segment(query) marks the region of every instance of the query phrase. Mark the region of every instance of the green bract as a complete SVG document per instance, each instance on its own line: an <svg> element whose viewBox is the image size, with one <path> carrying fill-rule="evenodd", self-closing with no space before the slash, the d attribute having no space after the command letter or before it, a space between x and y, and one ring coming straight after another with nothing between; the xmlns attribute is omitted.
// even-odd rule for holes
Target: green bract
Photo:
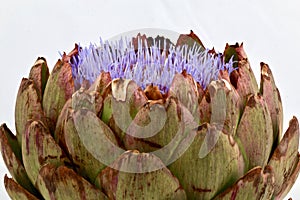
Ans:
<svg viewBox="0 0 300 200"><path fill-rule="evenodd" d="M163 37L149 38L139 35L128 43L128 49L119 49L107 42L96 48L84 49L77 46L69 55L65 54L56 64L50 76L45 58L38 58L31 70L28 79L23 78L18 92L15 110L16 136L3 124L0 129L1 152L12 178L5 176L4 181L7 192L12 199L84 199L88 200L103 199L258 199L283 199L296 180L300 170L299 153L299 124L295 116L290 121L289 128L282 135L283 113L280 95L268 64L261 63L261 82L259 88L242 45L227 45L223 54L218 54L213 50L206 50L197 36L192 32L188 35L180 35L175 46L170 40ZM157 81L151 72L159 73ZM157 49L158 43L162 45L163 49ZM93 67L101 67L93 72Z"/></svg>

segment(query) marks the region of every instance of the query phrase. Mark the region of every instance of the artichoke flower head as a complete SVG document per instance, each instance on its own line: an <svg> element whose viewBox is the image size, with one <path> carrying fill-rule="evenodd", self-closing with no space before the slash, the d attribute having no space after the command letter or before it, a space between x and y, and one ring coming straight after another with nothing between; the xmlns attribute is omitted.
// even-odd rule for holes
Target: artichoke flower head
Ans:
<svg viewBox="0 0 300 200"><path fill-rule="evenodd" d="M226 45L224 53L218 53L213 49L206 49L200 39L192 32L179 35L170 31L159 36L159 30L149 29L122 34L108 41L100 40L100 45L91 44L87 48L77 45L69 54L63 53L50 75L45 58L38 58L31 70L28 78L23 78L18 92L15 111L16 136L3 124L0 129L1 152L12 178L5 176L4 181L7 192L12 199L218 199L283 199L298 177L300 166L298 149L299 145L299 125L296 116L290 120L289 127L283 135L283 111L280 95L268 64L261 63L261 81L259 87L242 44Z"/></svg>

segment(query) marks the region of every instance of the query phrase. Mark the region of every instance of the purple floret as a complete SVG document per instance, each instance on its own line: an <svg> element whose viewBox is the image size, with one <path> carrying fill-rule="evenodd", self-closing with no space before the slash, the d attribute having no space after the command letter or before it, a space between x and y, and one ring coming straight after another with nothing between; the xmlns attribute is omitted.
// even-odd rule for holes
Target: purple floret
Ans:
<svg viewBox="0 0 300 200"><path fill-rule="evenodd" d="M136 50L131 40L121 39L118 41L114 42L102 41L101 38L99 47L91 43L89 47L81 48L79 45L78 55L73 56L71 60L72 71L73 77L75 81L75 85L81 85L83 80L87 80L91 83L95 81L98 76L102 71L110 73L112 79L117 78L132 79L144 90L148 84L157 85L162 93L166 93L171 85L173 78L176 73L182 73L184 69L190 75L205 89L210 82L217 79L220 70L226 69L230 73L234 70L232 59L225 64L221 53L217 54L211 54L208 49L204 50L195 44L191 49L186 45L177 47L170 45L169 49L166 49L166 40L162 48L160 42L154 40L152 46L148 46L147 41L139 39Z"/></svg>

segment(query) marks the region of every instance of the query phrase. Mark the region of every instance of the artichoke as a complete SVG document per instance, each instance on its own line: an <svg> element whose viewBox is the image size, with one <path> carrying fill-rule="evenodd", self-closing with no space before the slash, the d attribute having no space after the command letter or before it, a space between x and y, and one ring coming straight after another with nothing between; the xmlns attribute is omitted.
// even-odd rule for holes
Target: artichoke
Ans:
<svg viewBox="0 0 300 200"><path fill-rule="evenodd" d="M261 82L258 86L242 44L226 45L224 53L218 53L214 50L206 49L198 37L192 32L180 35L176 43L163 36L151 37L141 34L112 41L100 41L100 46L92 45L84 48L78 45L68 54L63 53L50 74L45 59L39 57L31 69L28 78L23 78L17 96L15 111L16 135L4 124L0 127L1 152L12 178L4 177L4 181L7 192L12 199L187 199L282 199L289 191L296 180L300 170L299 153L299 121L294 117L290 120L289 127L283 135L283 111L280 95L268 64L261 63Z"/></svg>

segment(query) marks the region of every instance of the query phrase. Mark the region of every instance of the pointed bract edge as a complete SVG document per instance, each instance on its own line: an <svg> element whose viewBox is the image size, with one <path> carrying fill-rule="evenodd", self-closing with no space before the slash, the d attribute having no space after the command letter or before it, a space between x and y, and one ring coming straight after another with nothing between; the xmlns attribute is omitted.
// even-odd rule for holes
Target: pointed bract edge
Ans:
<svg viewBox="0 0 300 200"><path fill-rule="evenodd" d="M49 70L47 64L46 59L42 57L38 57L36 61L32 67L29 74L29 79L33 80L35 86L37 90L37 92L41 100L42 100L44 92L45 87L49 76Z"/></svg>
<svg viewBox="0 0 300 200"><path fill-rule="evenodd" d="M61 166L57 167L51 164L46 164L40 169L36 185L42 194L45 199L60 199L69 200L78 199L93 200L97 199L101 200L108 199L101 191L96 188L86 180L77 174L71 169L65 166Z"/></svg>
<svg viewBox="0 0 300 200"><path fill-rule="evenodd" d="M202 42L195 33L194 33L191 29L189 34L180 34L179 38L178 38L176 43L176 47L179 46L188 45L191 49L193 46L195 42L197 44L197 46L201 46L203 50L204 48L205 50L205 48Z"/></svg>
<svg viewBox="0 0 300 200"><path fill-rule="evenodd" d="M107 87L103 95L103 107L101 119L112 129L116 136L119 141L119 145L122 146L122 141L127 129L132 122L134 118L142 107L149 102L147 97L145 93L133 80L127 79L114 79Z"/></svg>
<svg viewBox="0 0 300 200"><path fill-rule="evenodd" d="M282 136L283 122L283 109L280 94L278 89L276 86L272 72L268 65L262 62L260 63L261 67L261 76L260 91L265 100L265 101L270 112L273 128L274 147L276 147L278 144Z"/></svg>
<svg viewBox="0 0 300 200"><path fill-rule="evenodd" d="M244 149L246 156L245 160L249 160L249 165L247 169L248 170L256 166L265 166L269 159L271 153L273 142L273 138L272 123L270 115L263 97L259 94L249 96L247 101L246 106L242 115L237 129L236 136L240 141L239 145L240 149Z"/></svg>
<svg viewBox="0 0 300 200"><path fill-rule="evenodd" d="M233 56L234 61L239 61L247 58L247 56L245 52L243 46L244 48L243 43L239 44L240 43L233 44L235 45L229 45L227 42L223 55L224 53L225 59L226 64L231 58Z"/></svg>
<svg viewBox="0 0 300 200"><path fill-rule="evenodd" d="M225 134L229 134L233 136L235 135L238 124L240 118L242 107L242 103L239 95L233 86L225 79L220 79L222 80L213 81L209 84L208 88L209 102L209 113L205 114L210 118L208 123L213 124L218 124L219 129L222 129ZM200 106L201 115L203 116L203 112L204 113L208 111L204 109L202 112L202 107ZM208 98L204 102L204 106Z"/></svg>
<svg viewBox="0 0 300 200"><path fill-rule="evenodd" d="M243 106L239 95L233 86L225 79L221 78L221 79L211 82L205 91L205 95L204 96L199 104L199 112L200 124L203 123L218 124L219 130L221 127L223 132L227 134L235 135L239 120L240 119Z"/></svg>
<svg viewBox="0 0 300 200"><path fill-rule="evenodd" d="M25 134L23 135L22 142L22 154L24 166L29 178L33 184L35 184L40 169L43 165L47 163L51 163L57 166L67 164L69 163L69 161L65 154L59 146L55 141L48 130L41 121L28 121L26 128Z"/></svg>
<svg viewBox="0 0 300 200"><path fill-rule="evenodd" d="M46 125L47 121L42 108L41 100L39 97L33 81L29 79L23 78L20 85L17 96L15 107L15 116L16 136L17 138L20 146L21 146L22 140L22 135L24 135L27 121L30 120L40 120L44 122Z"/></svg>
<svg viewBox="0 0 300 200"><path fill-rule="evenodd" d="M60 113L67 100L71 98L74 91L74 84L71 67L69 63L62 62L61 60L58 60L53 69L50 75L45 88L42 105L46 116L51 123L48 127L52 134L55 130L57 120Z"/></svg>
<svg viewBox="0 0 300 200"><path fill-rule="evenodd" d="M90 87L88 90L89 92L93 91L97 91L98 92L102 95L104 92L106 87L110 84L112 80L109 72L104 72L104 71L100 73L100 74L94 82Z"/></svg>
<svg viewBox="0 0 300 200"><path fill-rule="evenodd" d="M266 166L264 170L260 167L256 167L250 170L233 185L215 197L214 200L223 199L239 200L250 199L257 199L268 200L272 198L274 190L274 183L275 181L274 174L269 166Z"/></svg>
<svg viewBox="0 0 300 200"><path fill-rule="evenodd" d="M168 167L173 174L177 177L186 192L188 199L193 199L197 198L202 199L210 199L236 181L240 177L244 174L244 160L237 144L231 135L227 135L222 132L217 130L215 126L206 123L200 126L199 126L195 137L190 145L183 155L178 158L175 162L171 163ZM216 167L218 166L224 166L222 167Z"/></svg>
<svg viewBox="0 0 300 200"><path fill-rule="evenodd" d="M0 128L0 143L2 156L5 163L8 169L14 180L20 184L23 187L33 194L38 195L37 191L30 181L24 168L23 163L22 165L21 155L18 155L20 150L21 150L18 144L16 136L12 134L5 124L2 124Z"/></svg>
<svg viewBox="0 0 300 200"><path fill-rule="evenodd" d="M156 102L148 99L144 91L139 87L138 87L134 81L125 79L115 79L108 84L104 90L102 95L102 99L103 103L101 112L98 113L98 117L111 128L115 135L118 140L118 144L123 147L123 143L122 141L126 131L124 131L132 121L141 108L147 103ZM122 122L115 119L116 116L119 116L119 118L125 118ZM131 96L127 95L131 93ZM120 123L123 127L119 125Z"/></svg>
<svg viewBox="0 0 300 200"><path fill-rule="evenodd" d="M17 138L11 131L4 122L0 127L0 139L1 145L4 141L5 143L5 145L10 147L12 151L16 157L21 163L22 161L22 157L21 148L18 142Z"/></svg>
<svg viewBox="0 0 300 200"><path fill-rule="evenodd" d="M238 69L234 70L230 75L230 80L231 84L235 87L241 98L242 98L245 102L249 94L255 94L259 92L258 85L253 72L250 66L250 64L247 58L238 61Z"/></svg>
<svg viewBox="0 0 300 200"><path fill-rule="evenodd" d="M234 63L233 62L233 66L235 69L238 65L238 61L242 60L240 58L239 60L238 54L236 50L236 48L240 45L237 43L234 45L229 45L227 42L223 53L224 58L224 62L227 63L229 63L232 58L232 60Z"/></svg>
<svg viewBox="0 0 300 200"><path fill-rule="evenodd" d="M6 174L4 178L4 183L6 190L8 194L12 200L38 200L41 198L38 198L29 192L24 188L13 180L12 178L8 178Z"/></svg>
<svg viewBox="0 0 300 200"><path fill-rule="evenodd" d="M71 100L71 104L69 107L76 111L82 109L87 109L95 113L96 113L97 116L100 116L103 110L103 104L104 104L102 95L97 91L93 91L87 90L82 87L80 89L73 93ZM70 100L69 98L68 102Z"/></svg>
<svg viewBox="0 0 300 200"><path fill-rule="evenodd" d="M268 164L273 168L275 179L276 180L274 190L275 188L274 195L279 199L283 198L288 192L291 188L295 181L298 175L300 167L298 150L299 146L299 124L297 118L293 117L290 121L289 126L282 139L277 147L274 152Z"/></svg>
<svg viewBox="0 0 300 200"><path fill-rule="evenodd" d="M97 127L93 127L99 120L96 116L87 114L83 116L85 119L85 123L90 125L88 126L82 125L80 124L76 126L84 126L85 128L76 129L75 122L75 114L73 110L69 108L67 115L67 117L64 123L63 135L64 135L66 147L66 151L75 167L75 171L85 178L91 182L94 182L95 177L97 176L100 171L106 167L103 163L95 158L92 153L88 151L81 137L89 134L83 134L88 131L93 132L94 130L95 135L102 134L102 131L108 130L107 126L102 121L101 125L100 122ZM89 145L93 145L97 144L97 145L101 146L101 140L99 141L92 137L88 138L92 141ZM83 133L81 136L79 135L80 131ZM77 123L81 123L80 119ZM101 127L105 125L105 128ZM107 134L112 134L111 132ZM93 121L93 123L90 122Z"/></svg>
<svg viewBox="0 0 300 200"><path fill-rule="evenodd" d="M66 63L70 63L73 56L77 56L78 54L79 47L78 44L75 43L74 49L70 52L67 54L64 52L62 56L62 61Z"/></svg>
<svg viewBox="0 0 300 200"><path fill-rule="evenodd" d="M283 184L281 192L276 196L276 199L283 199L288 193L296 181L298 177L300 170L300 154L298 154L298 159L297 157L298 162L296 167L293 172L290 176L288 180Z"/></svg>
<svg viewBox="0 0 300 200"><path fill-rule="evenodd" d="M119 102L121 103L125 101L125 102L129 104L129 113L133 118L135 115L142 106L146 104L148 100L147 96L143 90L135 83L135 81L128 79L114 79L111 84L111 92L112 96L115 101L113 102Z"/></svg>
<svg viewBox="0 0 300 200"><path fill-rule="evenodd" d="M135 117L133 121L126 131L128 132L124 137L124 145L127 150L138 150L141 152L151 152L160 149L172 141L176 134L179 130L181 118L181 109L177 99L172 96L167 98L165 102L161 104L160 102L150 103L141 108ZM153 119L149 118L151 112ZM155 109L157 112L154 112Z"/></svg>
<svg viewBox="0 0 300 200"><path fill-rule="evenodd" d="M149 100L154 100L154 101L156 100L163 99L163 95L159 89L158 86L151 84L149 85L147 85L144 91L144 92L146 96Z"/></svg>
<svg viewBox="0 0 300 200"><path fill-rule="evenodd" d="M66 144L64 132L64 127L66 119L67 121L68 113L69 109L71 109L71 105L72 101L70 98L65 104L58 118L53 138L54 138L56 143L66 152L67 149Z"/></svg>
<svg viewBox="0 0 300 200"><path fill-rule="evenodd" d="M246 52L244 50L244 46L243 41L240 45L237 45L239 46L235 48L235 49L238 55L239 60L241 60L247 58Z"/></svg>
<svg viewBox="0 0 300 200"><path fill-rule="evenodd" d="M198 85L191 75L186 73L186 71L181 72L183 73L176 73L174 77L171 84L170 88L168 92L168 96L172 96L178 99L178 101L190 111L193 115L197 121L199 122L199 119L196 119L197 118L199 118L199 112L198 103L200 98L198 91Z"/></svg>

